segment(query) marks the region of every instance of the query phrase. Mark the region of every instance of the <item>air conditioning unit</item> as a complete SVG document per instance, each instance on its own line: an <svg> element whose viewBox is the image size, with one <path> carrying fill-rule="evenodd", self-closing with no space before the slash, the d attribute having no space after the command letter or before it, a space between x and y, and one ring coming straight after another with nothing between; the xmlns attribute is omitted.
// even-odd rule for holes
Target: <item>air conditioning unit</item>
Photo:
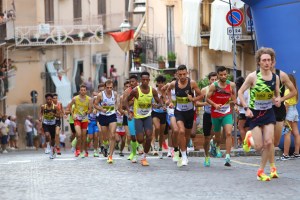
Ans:
<svg viewBox="0 0 300 200"><path fill-rule="evenodd" d="M102 58L101 54L94 54L92 58L93 64L97 65L100 64L101 64L101 56Z"/></svg>

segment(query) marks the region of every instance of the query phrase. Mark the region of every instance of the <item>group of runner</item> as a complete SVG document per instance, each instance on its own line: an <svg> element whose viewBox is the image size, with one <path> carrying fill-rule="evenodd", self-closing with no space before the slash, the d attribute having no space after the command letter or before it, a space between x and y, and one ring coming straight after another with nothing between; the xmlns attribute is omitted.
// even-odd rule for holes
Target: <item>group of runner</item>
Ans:
<svg viewBox="0 0 300 200"><path fill-rule="evenodd" d="M75 150L75 157L88 157L87 149L93 140L94 157L99 157L99 149L107 159L107 163L113 163L113 154L115 149L116 141L121 141L120 155L124 156L122 152L125 146L126 136L130 134L130 154L128 159L134 163L138 161L137 146L143 146L140 162L144 166L148 166L147 154L153 146L153 136L159 139L159 145L158 156L163 159L162 146L165 140L166 126L170 129L169 143L173 151L173 160L179 167L188 165L187 148L190 138L196 114L196 107L204 107L203 124L205 157L204 162L205 168L210 166L210 154L217 157L223 157L220 148L220 138L222 127L226 138L225 166L231 167L230 155L232 144L233 112L235 107L245 111L240 119L244 119L248 132L241 134L244 140L243 150L249 151L252 146L262 153L260 166L256 177L262 181L267 181L273 178L278 178L277 170L275 166L274 155L274 145L278 145L285 116L284 101L296 95L297 92L293 84L285 73L279 70L275 70L275 52L269 48L260 48L256 54L258 69L254 72L248 75L246 79L242 84L238 84L238 102L236 92L236 84L227 79L228 74L225 67L218 67L216 71L208 74L209 85L201 90L195 81L190 79L185 65L180 65L177 69L176 78L167 84L166 79L161 75L156 78L157 88L150 87L150 75L147 71L140 74L140 84L136 75L131 75L128 81L124 82L124 92L120 97L113 89L113 83L110 79L98 86L98 92L92 97L86 96L86 86L81 84L79 94L74 96L65 111L52 94L45 94L46 104L41 106L41 118L46 135L49 135L50 158L54 158L56 153L60 153L56 140L60 125L59 119L63 116L70 114L69 120L72 132L72 145ZM271 173L269 177L263 172L268 160L270 163ZM289 89L289 93L284 96L284 85ZM249 101L245 100L249 93Z"/></svg>

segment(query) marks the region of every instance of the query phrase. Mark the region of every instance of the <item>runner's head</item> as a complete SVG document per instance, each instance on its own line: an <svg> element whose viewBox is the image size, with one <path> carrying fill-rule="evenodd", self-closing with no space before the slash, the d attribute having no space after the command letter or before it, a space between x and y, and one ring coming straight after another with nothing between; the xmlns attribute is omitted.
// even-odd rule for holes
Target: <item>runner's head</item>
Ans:
<svg viewBox="0 0 300 200"><path fill-rule="evenodd" d="M103 91L104 91L105 87L105 83L99 83L98 86L98 91L99 93Z"/></svg>
<svg viewBox="0 0 300 200"><path fill-rule="evenodd" d="M208 75L209 84L211 84L217 80L217 73L215 72L210 72Z"/></svg>
<svg viewBox="0 0 300 200"><path fill-rule="evenodd" d="M87 90L86 85L82 84L81 86L80 84L80 89L79 93L81 96L85 96L87 92Z"/></svg>
<svg viewBox="0 0 300 200"><path fill-rule="evenodd" d="M239 77L235 79L237 80L235 82L237 90L238 91L240 89L243 84L245 80L243 77Z"/></svg>
<svg viewBox="0 0 300 200"><path fill-rule="evenodd" d="M109 79L105 82L105 91L107 94L111 94L113 90L114 84L113 86L113 81Z"/></svg>
<svg viewBox="0 0 300 200"><path fill-rule="evenodd" d="M265 70L271 69L271 68L275 61L275 52L272 48L268 48L262 47L257 51L255 56L257 64L259 67Z"/></svg>
<svg viewBox="0 0 300 200"><path fill-rule="evenodd" d="M49 93L48 92L45 96L46 102L48 105L51 105L53 101L53 94Z"/></svg>
<svg viewBox="0 0 300 200"><path fill-rule="evenodd" d="M126 89L130 87L130 80L129 82L128 80L124 82L124 86L123 90L125 91Z"/></svg>
<svg viewBox="0 0 300 200"><path fill-rule="evenodd" d="M158 75L160 76L157 76L155 80L156 80L157 84L157 88L161 88L165 85L166 79L163 75Z"/></svg>
<svg viewBox="0 0 300 200"><path fill-rule="evenodd" d="M53 94L53 103L56 104L57 104L58 98L58 94L54 93Z"/></svg>
<svg viewBox="0 0 300 200"><path fill-rule="evenodd" d="M133 89L135 87L138 85L138 79L137 75L133 74L131 75L130 75L129 79L130 85Z"/></svg>
<svg viewBox="0 0 300 200"><path fill-rule="evenodd" d="M182 82L184 82L186 80L187 76L187 67L184 65L180 65L177 69L177 78Z"/></svg>
<svg viewBox="0 0 300 200"><path fill-rule="evenodd" d="M145 71L143 72L142 72L140 76L141 78L141 85L144 86L148 86L149 84L150 79L150 75L149 72Z"/></svg>
<svg viewBox="0 0 300 200"><path fill-rule="evenodd" d="M219 80L224 83L225 81L226 83L227 77L227 70L224 66L220 66L217 68L217 72L218 78Z"/></svg>

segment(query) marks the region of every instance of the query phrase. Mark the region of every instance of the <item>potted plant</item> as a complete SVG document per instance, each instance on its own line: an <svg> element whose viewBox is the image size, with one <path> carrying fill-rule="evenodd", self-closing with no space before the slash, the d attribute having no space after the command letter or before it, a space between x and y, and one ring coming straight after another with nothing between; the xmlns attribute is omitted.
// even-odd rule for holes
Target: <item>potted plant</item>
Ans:
<svg viewBox="0 0 300 200"><path fill-rule="evenodd" d="M168 54L168 58L169 68L175 68L176 60L177 56L176 58L176 53L173 52L169 52Z"/></svg>
<svg viewBox="0 0 300 200"><path fill-rule="evenodd" d="M165 57L163 56L159 56L157 59L159 69L165 69Z"/></svg>

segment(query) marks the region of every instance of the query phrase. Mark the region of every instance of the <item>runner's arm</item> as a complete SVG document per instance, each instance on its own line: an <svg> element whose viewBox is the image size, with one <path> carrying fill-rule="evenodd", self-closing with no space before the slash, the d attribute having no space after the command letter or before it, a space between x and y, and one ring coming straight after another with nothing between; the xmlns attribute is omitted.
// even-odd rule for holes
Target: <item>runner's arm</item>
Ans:
<svg viewBox="0 0 300 200"><path fill-rule="evenodd" d="M167 105L168 103L170 107L170 105L173 106L172 100L170 99L172 99L171 94L171 90L175 88L175 81L172 81L168 86L166 91L167 97L168 95L168 99L166 103Z"/></svg>
<svg viewBox="0 0 300 200"><path fill-rule="evenodd" d="M93 98L89 97L89 103L88 110L87 114L88 114L92 113L93 109Z"/></svg>
<svg viewBox="0 0 300 200"><path fill-rule="evenodd" d="M216 89L214 84L212 84L209 86L209 90L206 97L206 102L217 109L218 109L222 106L221 104L217 104L210 99L210 98L214 92L215 90Z"/></svg>
<svg viewBox="0 0 300 200"><path fill-rule="evenodd" d="M96 100L94 102L94 108L100 111L104 110L103 109L102 106L99 105L102 100L102 93L100 92L97 96Z"/></svg>
<svg viewBox="0 0 300 200"><path fill-rule="evenodd" d="M281 71L280 71L283 84L288 88L290 92L286 95L285 94L282 98L281 96L281 102L285 102L284 101L293 97L296 95L298 95L297 92L297 91L294 85L289 78L287 74Z"/></svg>

